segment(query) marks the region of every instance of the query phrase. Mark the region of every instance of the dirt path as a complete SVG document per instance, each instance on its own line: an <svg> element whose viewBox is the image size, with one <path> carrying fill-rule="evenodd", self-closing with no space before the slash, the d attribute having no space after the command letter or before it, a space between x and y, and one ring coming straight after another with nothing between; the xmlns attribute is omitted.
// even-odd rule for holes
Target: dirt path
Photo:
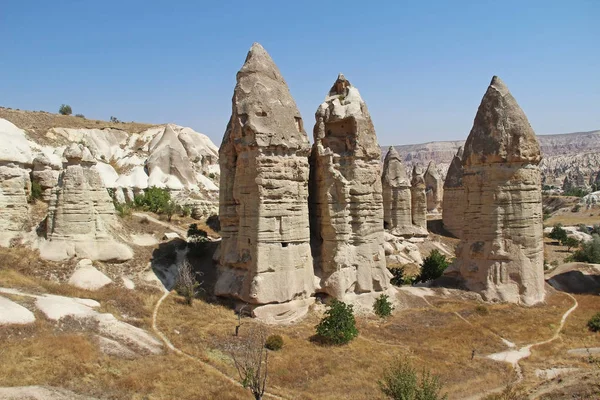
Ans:
<svg viewBox="0 0 600 400"><path fill-rule="evenodd" d="M207 369L223 378L233 385L243 388L243 385L239 382L210 364L181 350L173 345L165 334L158 329L157 320L159 309L162 303L170 294L170 292L165 292L161 298L157 302L153 311L152 324L152 328L168 348L176 353L200 364ZM263 396L281 400L286 400L288 399L265 391Z"/></svg>
<svg viewBox="0 0 600 400"><path fill-rule="evenodd" d="M162 221L148 214L140 212L135 212L131 215L141 218L146 218L150 221L154 223L158 224L171 230L177 233L184 239L187 237L187 231L184 230L177 226L164 221Z"/></svg>

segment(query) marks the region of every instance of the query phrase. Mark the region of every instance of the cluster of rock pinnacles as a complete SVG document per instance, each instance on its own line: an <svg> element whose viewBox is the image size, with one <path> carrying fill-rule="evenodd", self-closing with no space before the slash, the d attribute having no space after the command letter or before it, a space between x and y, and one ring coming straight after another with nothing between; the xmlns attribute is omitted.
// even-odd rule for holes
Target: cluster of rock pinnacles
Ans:
<svg viewBox="0 0 600 400"><path fill-rule="evenodd" d="M340 74L315 114L314 143L311 148L299 111L279 70L263 47L256 43L251 48L237 78L232 103L232 114L219 151L221 172L220 199L221 245L217 254L218 272L215 295L235 298L260 307L267 316L284 315L292 310L305 309L319 292L347 302L372 304L374 294L393 292L384 252L384 227L397 236L427 236L427 212L443 209L443 220L448 230L461 239L457 259L447 274L459 278L468 289L480 292L484 298L531 304L544 299L541 197L540 173L537 165L541 159L538 142L524 114L501 81L495 76L483 99L464 150L456 156L444 185L433 164L423 174L415 167L410 182L400 157L394 148L390 148L381 167L381 152L367 107L356 88Z"/></svg>

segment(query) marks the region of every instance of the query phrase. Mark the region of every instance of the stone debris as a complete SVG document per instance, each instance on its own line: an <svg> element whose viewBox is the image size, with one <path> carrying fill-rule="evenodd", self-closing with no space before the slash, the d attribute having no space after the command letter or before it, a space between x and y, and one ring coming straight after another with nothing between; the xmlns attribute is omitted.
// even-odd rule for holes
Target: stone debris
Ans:
<svg viewBox="0 0 600 400"><path fill-rule="evenodd" d="M310 159L311 164L310 195L312 241L316 275L321 279L319 290L345 302L353 302L357 296L386 291L391 287L389 282L391 274L386 267L384 247L383 205L380 162L381 152L368 109L359 92L341 73L315 114L314 143Z"/></svg>
<svg viewBox="0 0 600 400"><path fill-rule="evenodd" d="M539 143L525 115L503 82L495 76L481 102L471 131L465 145L463 157L465 198L463 229L455 263L447 270L447 274L459 278L469 289L481 294L484 299L532 305L543 301L545 296L543 261L543 241L541 179L538 165L541 159Z"/></svg>
<svg viewBox="0 0 600 400"><path fill-rule="evenodd" d="M279 70L261 44L255 43L249 51L244 64L238 73L232 101L232 114L219 150L220 176L220 208L221 240L218 261L218 277L215 287L215 295L232 297L254 305L274 303L286 303L293 309L304 303L295 301L308 298L315 292L308 214L308 157L310 146L299 111Z"/></svg>
<svg viewBox="0 0 600 400"><path fill-rule="evenodd" d="M91 167L97 163L87 148L80 144L71 144L63 153L66 163L59 180L59 185L50 203L46 223L46 240L40 244L40 255L44 258L55 261L65 260L74 257L108 261L124 261L132 258L133 254L130 248L114 239L111 233L118 225L116 218L114 205L97 171Z"/></svg>
<svg viewBox="0 0 600 400"><path fill-rule="evenodd" d="M442 215L443 225L446 231L458 238L461 237L462 231L465 203L465 191L463 185L463 181L462 150L461 146L453 159L449 167L444 184Z"/></svg>

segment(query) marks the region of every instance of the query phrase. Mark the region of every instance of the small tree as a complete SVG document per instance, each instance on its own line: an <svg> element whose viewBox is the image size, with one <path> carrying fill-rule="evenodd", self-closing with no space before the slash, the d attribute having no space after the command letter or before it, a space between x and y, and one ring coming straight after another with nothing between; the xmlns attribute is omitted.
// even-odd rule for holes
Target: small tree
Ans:
<svg viewBox="0 0 600 400"><path fill-rule="evenodd" d="M373 307L375 314L380 317L383 318L390 316L394 308L389 300L389 296L385 294L381 294L375 301Z"/></svg>
<svg viewBox="0 0 600 400"><path fill-rule="evenodd" d="M265 345L267 336L266 331L261 327L257 327L250 330L248 335L235 337L225 345L227 351L231 356L243 386L251 391L256 400L261 400L265 392L268 374L268 351Z"/></svg>
<svg viewBox="0 0 600 400"><path fill-rule="evenodd" d="M567 232L563 229L561 224L555 224L550 234L549 235L550 238L559 241L557 242L562 242L562 241L567 239Z"/></svg>
<svg viewBox="0 0 600 400"><path fill-rule="evenodd" d="M600 263L600 236L596 234L592 234L592 240L587 242L583 242L578 250L573 253L572 257L573 260L578 262L595 263Z"/></svg>
<svg viewBox="0 0 600 400"><path fill-rule="evenodd" d="M172 217L176 212L178 207L176 203L172 201L169 201L163 206L162 211L167 217L167 221L171 223Z"/></svg>
<svg viewBox="0 0 600 400"><path fill-rule="evenodd" d="M71 115L72 113L72 109L70 105L62 104L59 109L59 113L62 115Z"/></svg>
<svg viewBox="0 0 600 400"><path fill-rule="evenodd" d="M425 282L439 278L450 264L445 255L442 255L437 249L433 249L429 255L425 258L421 268L421 274L417 277L416 282Z"/></svg>
<svg viewBox="0 0 600 400"><path fill-rule="evenodd" d="M358 331L356 327L356 323L353 312L353 306L344 303L336 299L333 299L330 306L325 312L325 316L316 327L316 332L319 337L330 343L338 345L345 344L349 342L353 339L358 336Z"/></svg>
<svg viewBox="0 0 600 400"><path fill-rule="evenodd" d="M587 325L590 330L594 332L600 332L600 312L596 314L588 321Z"/></svg>
<svg viewBox="0 0 600 400"><path fill-rule="evenodd" d="M382 380L378 382L381 392L388 398L394 400L447 400L447 394L441 394L442 386L438 376L432 374L424 369L419 380L416 371L408 360L397 359L385 372Z"/></svg>
<svg viewBox="0 0 600 400"><path fill-rule="evenodd" d="M571 248L578 247L580 243L578 240L572 237L566 237L566 239L560 241L562 245L567 247L567 251L571 252Z"/></svg>
<svg viewBox="0 0 600 400"><path fill-rule="evenodd" d="M202 283L197 281L196 277L203 275L199 272L194 273L194 272L189 262L186 258L179 266L175 284L176 291L185 298L187 305L191 306L201 289L200 287Z"/></svg>

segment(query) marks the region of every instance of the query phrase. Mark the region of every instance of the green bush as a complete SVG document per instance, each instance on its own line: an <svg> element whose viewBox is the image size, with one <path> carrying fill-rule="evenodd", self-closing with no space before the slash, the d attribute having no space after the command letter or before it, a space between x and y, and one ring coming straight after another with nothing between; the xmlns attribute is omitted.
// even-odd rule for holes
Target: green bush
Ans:
<svg viewBox="0 0 600 400"><path fill-rule="evenodd" d="M191 215L192 210L190 206L188 205L184 205L186 206L180 207L180 215L183 217L187 217Z"/></svg>
<svg viewBox="0 0 600 400"><path fill-rule="evenodd" d="M484 305L477 305L475 308L475 312L480 315L482 316L486 316L489 315L489 311L487 307Z"/></svg>
<svg viewBox="0 0 600 400"><path fill-rule="evenodd" d="M560 241L562 245L567 247L568 249L566 250L570 252L571 248L578 247L580 243L578 240L572 237L568 237L565 239Z"/></svg>
<svg viewBox="0 0 600 400"><path fill-rule="evenodd" d="M265 342L265 347L269 350L276 351L280 350L283 346L283 340L282 336L278 335L271 335L269 336L268 336Z"/></svg>
<svg viewBox="0 0 600 400"><path fill-rule="evenodd" d="M114 202L115 209L120 217L123 218L129 216L131 216L132 212L132 210L129 204L123 203L118 203Z"/></svg>
<svg viewBox="0 0 600 400"><path fill-rule="evenodd" d="M573 261L589 263L595 264L600 263L600 236L596 234L592 234L592 240L587 242L583 242L578 250L574 252L572 257Z"/></svg>
<svg viewBox="0 0 600 400"><path fill-rule="evenodd" d="M30 197L29 196L29 201L30 203L34 203L36 201L41 199L43 191L41 185L38 183L40 182L32 181Z"/></svg>
<svg viewBox="0 0 600 400"><path fill-rule="evenodd" d="M442 276L443 273L450 263L446 258L446 256L441 254L437 249L434 249L424 260L423 264L421 268L421 274L417 277L416 282L425 282L436 279Z"/></svg>
<svg viewBox="0 0 600 400"><path fill-rule="evenodd" d="M86 117L82 114L76 114L75 117L86 119L84 118Z"/></svg>
<svg viewBox="0 0 600 400"><path fill-rule="evenodd" d="M147 189L143 195L139 195L135 196L134 201L134 206L145 210L160 214L170 207L171 199L170 192L166 189L153 186Z"/></svg>
<svg viewBox="0 0 600 400"><path fill-rule="evenodd" d="M594 332L599 332L600 330L600 312L596 314L588 321L587 325L590 330Z"/></svg>
<svg viewBox="0 0 600 400"><path fill-rule="evenodd" d="M316 327L316 333L320 338L329 343L339 345L348 343L353 339L358 336L358 331L356 327L356 323L353 312L353 306L344 303L336 299L333 299L330 306L325 312L325 316Z"/></svg>
<svg viewBox="0 0 600 400"><path fill-rule="evenodd" d="M387 398L395 400L447 400L447 394L441 394L442 385L437 375L432 375L429 371L423 370L420 380L415 369L408 360L397 359L385 372L382 380L378 382L381 391Z"/></svg>
<svg viewBox="0 0 600 400"><path fill-rule="evenodd" d="M390 316L394 308L389 300L389 296L385 294L381 294L375 301L373 307L375 314L380 317L383 318Z"/></svg>
<svg viewBox="0 0 600 400"><path fill-rule="evenodd" d="M70 105L62 104L59 109L59 113L62 115L71 115L72 113L72 109Z"/></svg>
<svg viewBox="0 0 600 400"><path fill-rule="evenodd" d="M558 241L561 242L567 238L567 232L562 228L562 224L558 223L560 224L555 224L551 232L548 236L550 238Z"/></svg>
<svg viewBox="0 0 600 400"><path fill-rule="evenodd" d="M565 191L564 191L563 195L566 196L584 197L585 196L590 192L582 188L573 188Z"/></svg>

